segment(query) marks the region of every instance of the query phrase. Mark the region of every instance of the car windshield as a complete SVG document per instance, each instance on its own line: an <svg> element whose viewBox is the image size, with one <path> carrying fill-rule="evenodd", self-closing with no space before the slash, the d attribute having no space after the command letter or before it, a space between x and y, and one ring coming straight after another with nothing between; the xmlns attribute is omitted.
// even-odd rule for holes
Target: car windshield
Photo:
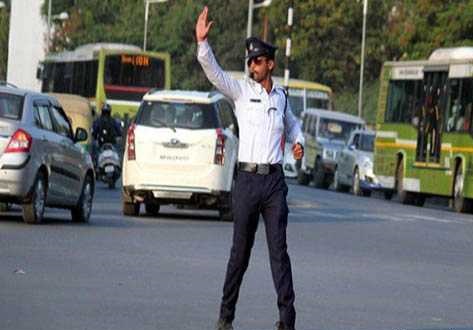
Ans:
<svg viewBox="0 0 473 330"><path fill-rule="evenodd" d="M0 118L10 119L15 120L19 120L21 116L21 111L23 98L22 96L0 93Z"/></svg>
<svg viewBox="0 0 473 330"><path fill-rule="evenodd" d="M188 128L186 129L209 129L218 127L218 121L212 105L208 104L185 103L169 102L157 102L143 101L141 108L140 113L137 119L137 123L143 125L155 127Z"/></svg>
<svg viewBox="0 0 473 330"><path fill-rule="evenodd" d="M337 120L325 118L321 118L319 125L318 136L323 138L341 140L346 141L350 135L352 131L358 128L359 124L353 123Z"/></svg>
<svg viewBox="0 0 473 330"><path fill-rule="evenodd" d="M359 148L362 151L373 152L374 150L374 146L375 136L373 135L362 134Z"/></svg>

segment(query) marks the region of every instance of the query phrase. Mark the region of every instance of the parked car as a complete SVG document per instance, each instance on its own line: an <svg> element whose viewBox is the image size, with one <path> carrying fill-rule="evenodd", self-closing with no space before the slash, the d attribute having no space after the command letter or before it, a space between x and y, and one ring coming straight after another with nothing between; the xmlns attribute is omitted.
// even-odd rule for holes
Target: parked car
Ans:
<svg viewBox="0 0 473 330"><path fill-rule="evenodd" d="M79 127L73 135L72 127L63 109L54 97L8 86L0 86L0 202L21 204L23 212L23 220L28 223L42 223L45 206L71 209L72 221L87 222L90 216L92 205L95 183L95 178L91 156L81 148L77 143L87 140L88 135L86 130Z"/></svg>
<svg viewBox="0 0 473 330"><path fill-rule="evenodd" d="M366 124L362 118L347 114L333 111L314 109L309 109L303 113L303 129L305 140L305 154L298 168L298 174L297 179L300 184L306 185L313 179L316 187L327 189L333 181L333 176L336 166L336 160L337 154L344 146L353 130L364 128Z"/></svg>
<svg viewBox="0 0 473 330"><path fill-rule="evenodd" d="M373 158L375 135L374 131L366 130L354 130L345 146L337 155L337 163L334 176L334 186L337 191L346 191L351 190L354 195L370 196L372 191L380 188L379 182L373 171Z"/></svg>
<svg viewBox="0 0 473 330"><path fill-rule="evenodd" d="M140 204L144 203L147 214L157 215L162 204L185 204L200 208L217 209L222 220L231 220L231 189L237 160L238 144L238 126L233 111L233 104L221 94L217 92L155 91L145 95L134 122L128 129L123 166L123 214L139 216Z"/></svg>

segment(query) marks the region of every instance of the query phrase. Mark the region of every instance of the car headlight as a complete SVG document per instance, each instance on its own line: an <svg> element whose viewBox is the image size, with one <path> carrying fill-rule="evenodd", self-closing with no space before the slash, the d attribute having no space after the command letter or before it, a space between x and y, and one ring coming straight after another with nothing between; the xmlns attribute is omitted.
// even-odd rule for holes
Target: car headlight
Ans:
<svg viewBox="0 0 473 330"><path fill-rule="evenodd" d="M331 149L324 149L322 154L324 159L333 159L333 161L336 157L336 151Z"/></svg>

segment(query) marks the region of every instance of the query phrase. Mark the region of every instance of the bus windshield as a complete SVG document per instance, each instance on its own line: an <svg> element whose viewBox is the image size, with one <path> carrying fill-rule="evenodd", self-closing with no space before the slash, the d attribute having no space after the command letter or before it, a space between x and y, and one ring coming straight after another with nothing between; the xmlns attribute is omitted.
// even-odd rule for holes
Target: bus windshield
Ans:
<svg viewBox="0 0 473 330"><path fill-rule="evenodd" d="M323 138L340 140L345 141L347 140L352 131L356 129L359 125L355 123L348 122L337 120L325 118L321 118L319 123L318 136Z"/></svg>
<svg viewBox="0 0 473 330"><path fill-rule="evenodd" d="M105 62L105 68L104 79L106 96L111 99L134 100L140 100L147 91L152 88L164 88L165 82L165 77L164 73L165 67L164 61L162 60L145 55L134 55L121 54L117 55L107 55Z"/></svg>

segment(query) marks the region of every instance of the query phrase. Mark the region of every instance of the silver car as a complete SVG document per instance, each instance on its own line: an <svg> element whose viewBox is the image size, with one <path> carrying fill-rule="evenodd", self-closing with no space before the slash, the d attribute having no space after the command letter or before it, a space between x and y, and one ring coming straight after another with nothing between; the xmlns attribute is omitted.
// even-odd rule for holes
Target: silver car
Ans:
<svg viewBox="0 0 473 330"><path fill-rule="evenodd" d="M380 188L379 182L373 171L373 157L375 134L373 131L365 130L356 130L351 133L350 137L345 146L337 155L336 167L334 177L334 186L337 191L346 191L350 190L355 195L370 196L372 191Z"/></svg>
<svg viewBox="0 0 473 330"><path fill-rule="evenodd" d="M69 120L60 105L54 97L8 86L0 86L0 202L21 204L23 212L23 220L28 223L42 223L45 206L71 209L72 221L83 222L88 222L91 212L95 182L95 177L91 156L76 143L87 139L87 131L79 127L74 134Z"/></svg>

